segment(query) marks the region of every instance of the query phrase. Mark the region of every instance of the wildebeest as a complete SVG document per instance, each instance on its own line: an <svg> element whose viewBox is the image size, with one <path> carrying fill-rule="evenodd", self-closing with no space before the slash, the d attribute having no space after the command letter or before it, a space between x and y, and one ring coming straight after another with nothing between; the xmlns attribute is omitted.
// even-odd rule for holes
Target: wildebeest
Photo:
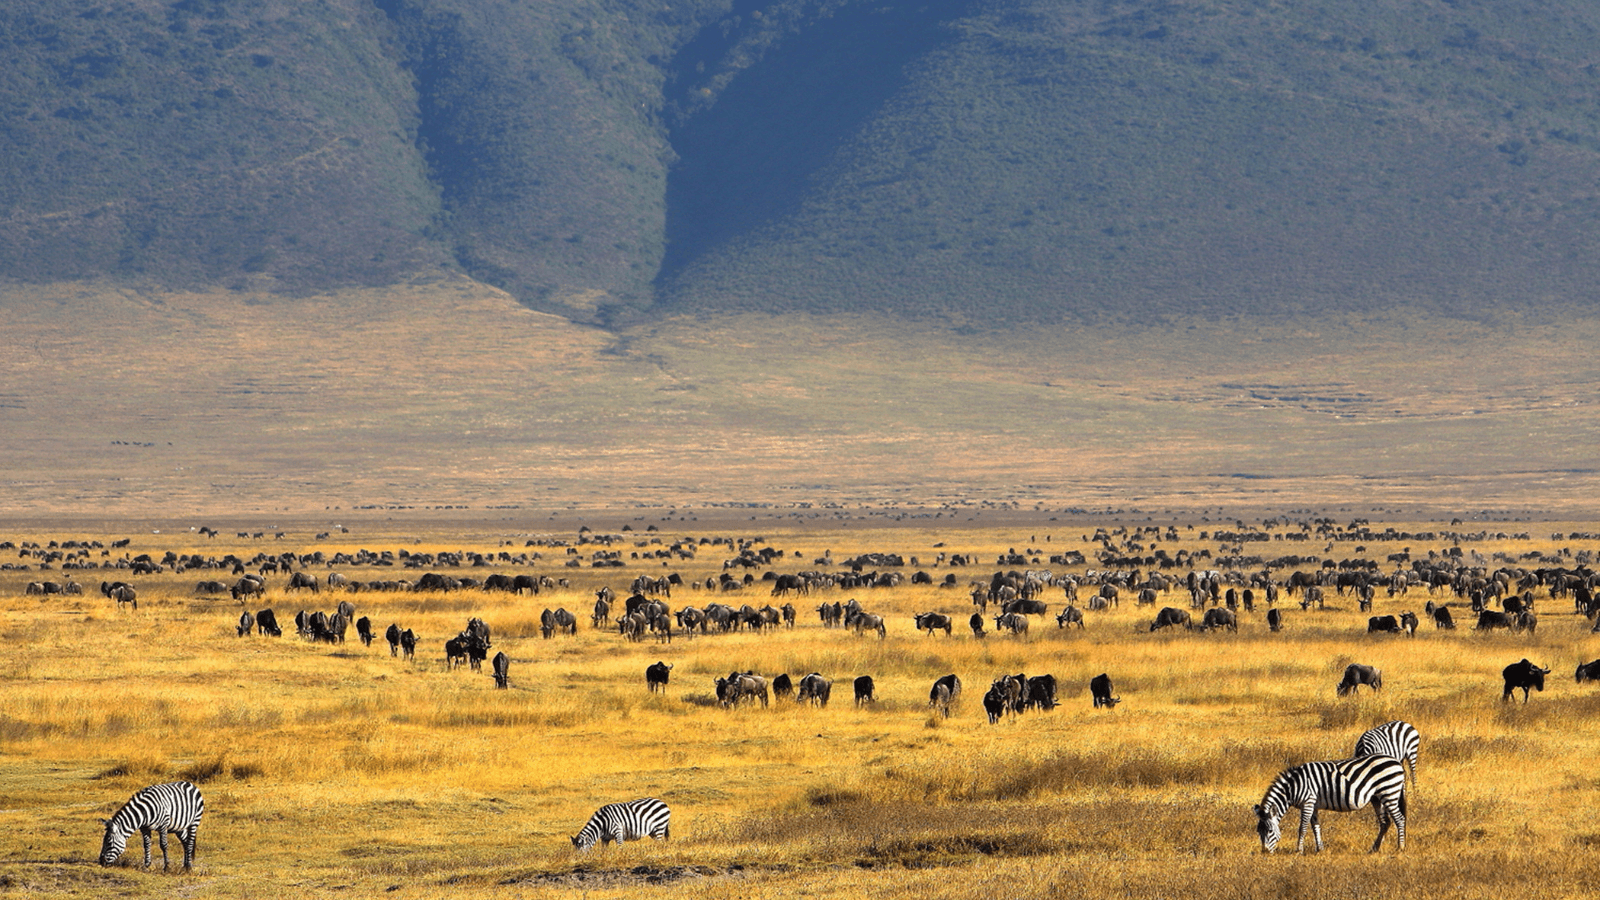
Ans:
<svg viewBox="0 0 1600 900"><path fill-rule="evenodd" d="M1345 696L1356 692L1359 685L1368 685L1375 691L1381 689L1382 685L1381 671L1371 666L1352 663L1346 667L1343 677L1336 687L1337 696Z"/></svg>
<svg viewBox="0 0 1600 900"><path fill-rule="evenodd" d="M1267 623L1271 632L1277 632L1281 630L1282 626L1282 617L1281 612L1278 608L1274 607L1268 610L1266 617Z"/></svg>
<svg viewBox="0 0 1600 900"><path fill-rule="evenodd" d="M821 707L826 707L831 693L831 681L825 678L818 673L814 672L805 676L800 680L796 696L796 702L811 702Z"/></svg>
<svg viewBox="0 0 1600 900"><path fill-rule="evenodd" d="M856 678L853 683L855 703L859 706L865 703L876 701L874 679L869 675L863 675Z"/></svg>
<svg viewBox="0 0 1600 900"><path fill-rule="evenodd" d="M1006 613L997 617L995 621L997 631L1008 630L1018 636L1027 635L1029 627L1029 622L1025 615L1014 613Z"/></svg>
<svg viewBox="0 0 1600 900"><path fill-rule="evenodd" d="M1448 606L1438 606L1432 610L1431 617L1435 625L1436 629L1455 629L1455 624L1453 618Z"/></svg>
<svg viewBox="0 0 1600 900"><path fill-rule="evenodd" d="M1512 627L1514 631L1519 632L1525 631L1531 634L1535 633L1537 625L1537 617L1533 612L1525 610L1514 616Z"/></svg>
<svg viewBox="0 0 1600 900"><path fill-rule="evenodd" d="M1227 628L1233 631L1238 631L1237 617L1234 610L1223 607L1215 607L1206 611L1200 630L1204 632L1217 628Z"/></svg>
<svg viewBox="0 0 1600 900"><path fill-rule="evenodd" d="M1111 680L1106 672L1091 678L1090 685L1094 708L1112 708L1120 702L1120 698L1113 696L1113 688Z"/></svg>
<svg viewBox="0 0 1600 900"><path fill-rule="evenodd" d="M237 629L237 636L242 637L250 634L254 626L254 617L248 610L241 613Z"/></svg>
<svg viewBox="0 0 1600 900"><path fill-rule="evenodd" d="M468 659L467 642L459 635L446 641L444 646L447 664L447 668L452 669L459 665L465 665Z"/></svg>
<svg viewBox="0 0 1600 900"><path fill-rule="evenodd" d="M1576 674L1576 682L1581 684L1587 681L1600 681L1600 658L1589 663L1581 664L1577 667Z"/></svg>
<svg viewBox="0 0 1600 900"><path fill-rule="evenodd" d="M982 701L990 724L997 724L1001 718L1009 708L1009 704L1005 692L1000 684L996 681L986 693Z"/></svg>
<svg viewBox="0 0 1600 900"><path fill-rule="evenodd" d="M122 603L130 603L133 609L137 610L137 591L132 585L119 581L107 583L103 581L100 587L102 594L117 602L119 609ZM56 588L59 592L59 584Z"/></svg>
<svg viewBox="0 0 1600 900"><path fill-rule="evenodd" d="M1002 607L1002 612L1023 615L1044 615L1047 611L1047 606L1044 602L1026 598L1019 598L1006 602Z"/></svg>
<svg viewBox="0 0 1600 900"><path fill-rule="evenodd" d="M576 635L576 618L572 613L562 608L554 610L545 609L541 614L541 631L544 638L548 639L556 632L563 631L570 635Z"/></svg>
<svg viewBox="0 0 1600 900"><path fill-rule="evenodd" d="M665 691L670 679L670 674L673 664L667 664L663 661L659 661L647 667L645 674L648 689L652 692Z"/></svg>
<svg viewBox="0 0 1600 900"><path fill-rule="evenodd" d="M915 627L919 630L926 630L931 637L935 630L942 629L949 636L952 632L952 622L949 616L941 613L929 612L914 615Z"/></svg>
<svg viewBox="0 0 1600 900"><path fill-rule="evenodd" d="M793 693L794 689L793 682L790 676L786 673L782 673L772 679L771 684L774 700L790 697Z"/></svg>
<svg viewBox="0 0 1600 900"><path fill-rule="evenodd" d="M355 624L358 636L364 646L370 646L373 639L373 635L370 618L365 615L356 620Z"/></svg>
<svg viewBox="0 0 1600 900"><path fill-rule="evenodd" d="M881 639L886 638L886 628L883 620L880 615L865 613L858 613L847 624L851 626L858 635L865 630L875 630Z"/></svg>
<svg viewBox="0 0 1600 900"><path fill-rule="evenodd" d="M969 625L975 638L981 638L985 637L984 622L983 616L981 612L974 612L969 619Z"/></svg>
<svg viewBox="0 0 1600 900"><path fill-rule="evenodd" d="M396 656L398 652L401 638L401 631L398 625L392 623L386 630L386 639L390 646L392 657Z"/></svg>
<svg viewBox="0 0 1600 900"><path fill-rule="evenodd" d="M1058 628L1063 628L1069 625L1077 625L1080 629L1084 628L1082 611L1073 605L1069 604L1058 614L1057 618Z"/></svg>
<svg viewBox="0 0 1600 900"><path fill-rule="evenodd" d="M277 637L281 636L281 630L277 622L274 611L269 607L256 612L256 627L258 635L266 634Z"/></svg>
<svg viewBox="0 0 1600 900"><path fill-rule="evenodd" d="M492 662L493 675L497 689L504 689L508 687L509 657L503 652L497 652Z"/></svg>
<svg viewBox="0 0 1600 900"><path fill-rule="evenodd" d="M417 638L411 629L407 628L400 633L400 645L404 659L414 659L415 649Z"/></svg>
<svg viewBox="0 0 1600 900"><path fill-rule="evenodd" d="M1054 709L1056 705L1056 681L1053 675L1045 674L1028 678L1024 690L1024 708L1037 708L1048 711Z"/></svg>
<svg viewBox="0 0 1600 900"><path fill-rule="evenodd" d="M1399 620L1401 630L1405 632L1408 637L1414 637L1418 624L1418 620L1414 613L1410 611L1406 611L1401 613Z"/></svg>
<svg viewBox="0 0 1600 900"><path fill-rule="evenodd" d="M1150 626L1150 633L1163 628L1181 625L1187 630L1192 630L1193 626L1190 615L1188 611L1170 607L1164 607L1159 611L1157 616Z"/></svg>
<svg viewBox="0 0 1600 900"><path fill-rule="evenodd" d="M316 577L304 572L293 572L285 588L286 591L308 589L314 594L319 592L319 583Z"/></svg>
<svg viewBox="0 0 1600 900"><path fill-rule="evenodd" d="M952 673L941 677L935 681L930 691L930 706L940 709L944 716L948 718L951 706L959 696L961 691L961 683L959 677Z"/></svg>
<svg viewBox="0 0 1600 900"><path fill-rule="evenodd" d="M1503 612L1488 610L1480 611L1477 625L1475 626L1476 630L1510 629L1513 623L1512 617Z"/></svg>
<svg viewBox="0 0 1600 900"><path fill-rule="evenodd" d="M743 700L753 700L758 697L763 707L769 706L769 693L767 680L750 672L741 673L733 672L726 678L716 679L717 696L724 706L731 707Z"/></svg>
<svg viewBox="0 0 1600 900"><path fill-rule="evenodd" d="M265 580L256 575L245 575L229 589L230 596L237 601L246 597L265 593Z"/></svg>
<svg viewBox="0 0 1600 900"><path fill-rule="evenodd" d="M1502 700L1508 701L1517 687L1524 691L1524 702L1527 702L1530 688L1542 692L1544 685L1544 678L1551 670L1547 668L1540 668L1525 658L1503 669L1504 689Z"/></svg>
<svg viewBox="0 0 1600 900"><path fill-rule="evenodd" d="M1402 629L1396 617L1391 615L1369 617L1367 633L1400 633Z"/></svg>

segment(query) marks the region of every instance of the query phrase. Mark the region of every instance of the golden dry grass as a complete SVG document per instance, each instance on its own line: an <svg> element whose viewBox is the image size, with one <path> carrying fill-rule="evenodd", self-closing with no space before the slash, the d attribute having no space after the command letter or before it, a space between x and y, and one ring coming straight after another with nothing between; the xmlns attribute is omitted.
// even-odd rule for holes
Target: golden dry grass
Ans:
<svg viewBox="0 0 1600 900"><path fill-rule="evenodd" d="M1594 895L1595 802L1600 692L1572 683L1573 666L1600 654L1587 622L1543 595L1537 636L1422 630L1415 639L1367 635L1353 599L1335 597L1321 614L1287 604L1288 630L1269 635L1257 611L1236 634L1149 634L1150 608L1091 613L1081 633L1038 619L1028 640L915 634L911 614L937 608L967 616L967 580L987 577L1006 547L1093 551L1085 527L1041 523L1020 528L761 529L768 544L789 552L777 571L806 569L820 553L898 552L930 563L939 550L975 553L984 564L955 570L962 587L840 590L798 601L800 627L770 635L737 634L634 644L587 626L594 588L668 570L702 578L720 572L728 547L701 547L696 560L613 569L565 568L559 549L532 569L573 583L533 599L480 593L352 595L379 632L395 620L423 637L415 663L391 659L381 637L371 649L234 635L238 605L191 594L203 572L143 577L139 611L119 610L92 590L104 573L80 572L85 597L42 600L22 594L25 581L64 573L0 573L0 835L0 885L22 896L195 896L634 897L649 894L719 897L1498 897L1534 886L1542 898ZM1249 807L1283 766L1346 755L1365 726L1404 717L1425 735L1407 851L1369 856L1371 813L1326 814L1324 854L1260 856ZM141 785L179 777L198 780L208 803L194 876L97 867L98 824ZM140 537L133 551L269 552L356 549L520 549L521 537L486 526L450 533L416 521L384 533L265 543L171 533ZM711 700L713 678L732 669L830 675L837 685L829 708L719 709ZM567 840L600 803L656 795L673 806L673 839L574 855ZM1061 708L987 725L978 698L996 674L1052 672L1062 684ZM496 691L488 674L444 670L442 644L472 615L483 616L512 660L512 690ZM853 597L890 620L887 641L820 627L812 610L819 601ZM1499 669L1524 656L1554 668L1547 690L1526 704L1501 704ZM1591 527L1540 524L1530 539L1465 542L1486 559L1556 548L1548 533ZM1337 699L1332 687L1351 660L1383 668L1384 691ZM945 672L959 673L967 691L948 721L927 710L928 685ZM538 611L560 604L584 620L577 638L539 638ZM335 599L274 590L266 600L286 623L298 608L331 608ZM1109 671L1124 702L1111 712L1091 710L1087 679ZM676 665L666 694L646 693L642 669L659 658ZM849 678L874 675L880 700L859 710L850 703ZM1380 592L1375 613L1422 608L1425 595L1389 599ZM772 599L760 582L721 599L760 606ZM1220 549L1191 531L1164 549ZM707 591L678 590L672 606L704 604ZM416 574L341 567L357 580ZM43 531L4 538L120 537ZM1369 542L1365 554L1380 559L1400 547Z"/></svg>

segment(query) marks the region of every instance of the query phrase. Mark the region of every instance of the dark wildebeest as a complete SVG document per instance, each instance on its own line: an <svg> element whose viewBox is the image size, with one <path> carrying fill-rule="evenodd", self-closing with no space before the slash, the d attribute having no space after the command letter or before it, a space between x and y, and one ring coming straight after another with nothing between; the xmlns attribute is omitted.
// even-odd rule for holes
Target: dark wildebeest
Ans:
<svg viewBox="0 0 1600 900"><path fill-rule="evenodd" d="M944 717L949 717L950 707L960 695L961 689L961 684L958 677L954 673L943 676L936 680L930 692L930 706L940 709Z"/></svg>
<svg viewBox="0 0 1600 900"><path fill-rule="evenodd" d="M447 663L447 669L452 669L460 665L466 664L468 656L467 651L467 641L459 635L446 641L444 645Z"/></svg>
<svg viewBox="0 0 1600 900"><path fill-rule="evenodd" d="M1054 709L1056 705L1056 681L1053 675L1046 674L1030 677L1026 683L1024 704L1025 708L1037 708L1048 711Z"/></svg>
<svg viewBox="0 0 1600 900"><path fill-rule="evenodd" d="M774 699L787 698L793 694L794 689L791 677L786 673L782 673L774 678L771 683L772 690Z"/></svg>
<svg viewBox="0 0 1600 900"><path fill-rule="evenodd" d="M1509 629L1513 623L1512 618L1504 612L1485 610L1479 613L1478 624L1474 627L1478 630Z"/></svg>
<svg viewBox="0 0 1600 900"><path fill-rule="evenodd" d="M670 679L670 672L674 665L660 661L647 667L645 675L648 689L652 692L665 691Z"/></svg>
<svg viewBox="0 0 1600 900"><path fill-rule="evenodd" d="M859 706L865 703L875 701L875 685L872 677L868 675L858 676L854 681L854 696L856 705Z"/></svg>
<svg viewBox="0 0 1600 900"><path fill-rule="evenodd" d="M1090 685L1094 708L1112 708L1120 702L1120 698L1113 696L1113 688L1111 680L1106 672L1091 678Z"/></svg>
<svg viewBox="0 0 1600 900"><path fill-rule="evenodd" d="M370 647L374 636L373 635L370 618L366 616L363 616L357 620L355 624L358 635L364 646Z"/></svg>
<svg viewBox="0 0 1600 900"><path fill-rule="evenodd" d="M354 614L356 610L354 604L346 600L342 600L337 604L336 611L339 615L344 616L347 621L353 621L355 617Z"/></svg>
<svg viewBox="0 0 1600 900"><path fill-rule="evenodd" d="M950 616L940 613L931 612L927 613L916 614L914 618L915 626L918 630L926 630L930 636L938 629L944 630L948 637L952 632L952 622Z"/></svg>
<svg viewBox="0 0 1600 900"><path fill-rule="evenodd" d="M412 630L408 628L402 631L400 635L400 645L402 652L403 658L410 659L414 659L415 648L417 639Z"/></svg>
<svg viewBox="0 0 1600 900"><path fill-rule="evenodd" d="M985 637L984 622L982 612L974 612L969 620L969 625L976 639Z"/></svg>
<svg viewBox="0 0 1600 900"><path fill-rule="evenodd" d="M1002 607L1002 612L1023 615L1044 615L1047 611L1047 605L1041 601L1024 598L1018 598L1005 603Z"/></svg>
<svg viewBox="0 0 1600 900"><path fill-rule="evenodd" d="M1282 617L1281 612L1278 608L1274 607L1268 610L1266 618L1267 623L1271 632L1277 632L1281 630L1282 626Z"/></svg>
<svg viewBox="0 0 1600 900"><path fill-rule="evenodd" d="M1414 613L1410 611L1406 611L1401 613L1399 620L1401 630L1405 632L1408 637L1414 637L1418 624L1418 620Z"/></svg>
<svg viewBox="0 0 1600 900"><path fill-rule="evenodd" d="M1009 707L1008 699L1004 690L997 681L986 693L982 701L990 724L997 724Z"/></svg>
<svg viewBox="0 0 1600 900"><path fill-rule="evenodd" d="M1587 681L1600 681L1600 659L1588 663L1578 665L1576 672L1576 682L1581 684Z"/></svg>
<svg viewBox="0 0 1600 900"><path fill-rule="evenodd" d="M605 599L601 598L596 600L593 611L592 618L592 626L597 629L604 624L609 624L610 618L610 604Z"/></svg>
<svg viewBox="0 0 1600 900"><path fill-rule="evenodd" d="M248 635L253 630L254 624L254 617L248 610L241 613L237 629L237 636L242 637Z"/></svg>
<svg viewBox="0 0 1600 900"><path fill-rule="evenodd" d="M328 618L323 638L326 642L344 644L349 622L343 614L337 613Z"/></svg>
<svg viewBox="0 0 1600 900"><path fill-rule="evenodd" d="M265 581L257 576L245 575L229 589L230 595L236 601L252 595L265 594Z"/></svg>
<svg viewBox="0 0 1600 900"><path fill-rule="evenodd" d="M1217 628L1227 628L1233 631L1238 631L1237 617L1234 610L1223 607L1214 607L1206 611L1200 630L1204 632Z"/></svg>
<svg viewBox="0 0 1600 900"><path fill-rule="evenodd" d="M796 696L796 702L812 702L821 707L825 707L829 700L831 692L831 681L814 672L805 676L800 680Z"/></svg>
<svg viewBox="0 0 1600 900"><path fill-rule="evenodd" d="M401 631L398 625L393 623L386 629L386 639L390 646L392 658L397 655L400 643L401 635Z"/></svg>
<svg viewBox="0 0 1600 900"><path fill-rule="evenodd" d="M1369 617L1367 633L1400 633L1402 629L1396 617L1391 615Z"/></svg>
<svg viewBox="0 0 1600 900"><path fill-rule="evenodd" d="M1163 607L1150 627L1150 633L1163 628L1181 625L1187 630L1192 630L1193 626L1190 615L1187 611L1171 607Z"/></svg>
<svg viewBox="0 0 1600 900"><path fill-rule="evenodd" d="M285 588L286 591L308 589L314 594L319 592L319 583L316 577L304 572L293 572Z"/></svg>
<svg viewBox="0 0 1600 900"><path fill-rule="evenodd" d="M1073 605L1069 604L1057 615L1058 628L1063 628L1069 625L1077 625L1080 629L1084 628L1082 611Z"/></svg>
<svg viewBox="0 0 1600 900"><path fill-rule="evenodd" d="M1364 684L1369 686L1375 691L1381 689L1382 685L1381 671L1371 666L1352 663L1346 667L1343 678L1336 687L1337 696L1345 696L1350 694L1357 693L1358 686Z"/></svg>
<svg viewBox="0 0 1600 900"><path fill-rule="evenodd" d="M492 662L493 675L497 688L503 689L508 688L509 658L503 651L497 653Z"/></svg>
<svg viewBox="0 0 1600 900"><path fill-rule="evenodd" d="M1455 625L1452 615L1447 605L1435 607L1431 613L1431 617L1435 625L1436 629L1454 629Z"/></svg>
<svg viewBox="0 0 1600 900"><path fill-rule="evenodd" d="M273 636L281 636L281 630L277 622L274 611L269 607L256 612L256 622L257 634L267 634Z"/></svg>
<svg viewBox="0 0 1600 900"><path fill-rule="evenodd" d="M1503 701L1509 700L1515 688L1521 688L1524 693L1524 702L1527 702L1530 688L1542 692L1544 685L1544 676L1550 672L1550 668L1540 668L1525 658L1503 669L1504 686Z"/></svg>

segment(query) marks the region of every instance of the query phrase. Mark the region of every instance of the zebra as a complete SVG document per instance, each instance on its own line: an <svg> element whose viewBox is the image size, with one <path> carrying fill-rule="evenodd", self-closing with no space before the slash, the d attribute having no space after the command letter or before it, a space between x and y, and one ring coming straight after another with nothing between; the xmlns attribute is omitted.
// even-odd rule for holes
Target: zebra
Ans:
<svg viewBox="0 0 1600 900"><path fill-rule="evenodd" d="M1406 824L1405 765L1401 760L1388 756L1362 756L1346 760L1310 762L1284 770L1270 785L1261 803L1253 807L1258 819L1257 829L1263 853L1271 853L1277 846L1280 836L1280 819L1290 808L1299 807L1301 815L1296 852L1302 852L1307 825L1312 828L1317 852L1324 848L1317 810L1354 811L1372 803L1380 828L1370 852L1377 852L1392 821L1397 828L1397 849L1404 849Z"/></svg>
<svg viewBox="0 0 1600 900"><path fill-rule="evenodd" d="M670 838L670 810L666 804L655 798L643 798L633 801L608 804L599 808L583 828L571 841L578 850L588 852L597 841L607 845L613 840L620 844L647 836L663 840Z"/></svg>
<svg viewBox="0 0 1600 900"><path fill-rule="evenodd" d="M1362 734L1356 743L1354 752L1355 756L1377 755L1388 756L1404 760L1408 765L1413 786L1417 777L1415 773L1421 737L1415 727L1404 721L1394 720L1375 727Z"/></svg>
<svg viewBox="0 0 1600 900"><path fill-rule="evenodd" d="M142 832L144 851L144 868L151 866L150 842L152 831L157 834L163 857L163 869L169 868L166 833L176 833L184 846L184 870L191 870L196 846L197 830L204 811L204 801L198 789L189 781L152 785L139 791L111 818L102 820L105 830L99 861L102 866L110 866L123 854L128 837L136 831Z"/></svg>

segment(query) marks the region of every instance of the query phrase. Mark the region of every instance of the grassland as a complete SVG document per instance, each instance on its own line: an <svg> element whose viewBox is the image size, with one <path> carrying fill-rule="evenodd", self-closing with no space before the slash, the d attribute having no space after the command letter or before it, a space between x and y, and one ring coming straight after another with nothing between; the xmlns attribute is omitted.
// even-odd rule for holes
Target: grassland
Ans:
<svg viewBox="0 0 1600 900"><path fill-rule="evenodd" d="M284 539L203 538L183 525L8 527L1 540L134 539L115 554L474 550L546 553L533 566L490 569L570 578L570 586L532 598L465 592L349 595L380 631L394 620L423 637L414 663L391 658L385 648L234 636L239 605L192 594L206 570L141 577L139 610L118 610L92 590L101 573L77 572L85 596L44 601L23 595L24 582L69 573L0 572L0 792L0 885L21 896L102 896L727 897L1502 897L1519 889L1550 898L1593 896L1594 805L1597 695L1567 674L1598 653L1587 622L1538 591L1541 622L1536 636L1422 630L1415 639L1367 635L1353 599L1334 597L1322 613L1287 604L1285 633L1268 634L1258 610L1235 634L1149 634L1150 608L1091 613L1081 633L1037 620L1028 640L915 634L911 614L933 608L966 615L968 580L988 578L1001 551L1092 552L1095 521L801 526L763 519L759 539L786 554L776 572L812 568L812 559L896 551L961 584L827 592L820 600L855 598L890 621L885 641L821 627L805 597L795 630L632 644L586 623L595 588L669 570L699 580L720 573L729 547L701 544L694 560L631 560L625 569L567 568L564 549L525 548L528 539L578 537L491 522L464 524L414 513L397 520L375 515L317 541L318 522L283 522ZM1366 855L1374 826L1368 813L1325 815L1329 848L1322 856L1260 855L1249 809L1282 766L1346 754L1360 730L1395 717L1413 722L1425 736L1406 852ZM199 781L209 804L193 876L96 866L100 817L142 785L181 776ZM652 794L674 808L673 839L574 855L567 841L599 803ZM711 680L732 669L830 675L837 685L830 707L717 708ZM1463 539L1464 561L1496 566L1537 551L1570 562L1596 542L1551 538L1595 527L1554 521ZM1061 708L988 725L977 700L993 676L1051 672L1062 684ZM445 670L441 642L480 615L512 661L510 691L496 691L488 674ZM759 537L731 520L697 526L655 516L617 517L625 557L683 537ZM1269 545L1331 557L1448 552L1455 540ZM1500 702L1499 668L1524 656L1554 669L1548 689L1525 704ZM1380 666L1385 690L1341 700L1332 687L1350 661ZM949 720L929 714L927 686L948 671L961 676L967 692ZM585 619L577 637L539 638L538 611L561 605ZM285 621L299 608L332 608L334 596L285 595L279 575L266 601ZM1112 712L1091 710L1086 681L1107 671L1124 702ZM1161 549L1221 552L1200 522ZM675 664L667 693L647 693L642 669L659 659ZM855 708L846 682L861 673L877 679L878 702ZM1426 597L1379 594L1375 613L1421 608ZM415 575L415 570L338 567L356 580ZM771 599L759 582L720 599L761 605ZM975 554L981 566L933 567L938 552ZM710 601L707 591L678 590L673 607Z"/></svg>

